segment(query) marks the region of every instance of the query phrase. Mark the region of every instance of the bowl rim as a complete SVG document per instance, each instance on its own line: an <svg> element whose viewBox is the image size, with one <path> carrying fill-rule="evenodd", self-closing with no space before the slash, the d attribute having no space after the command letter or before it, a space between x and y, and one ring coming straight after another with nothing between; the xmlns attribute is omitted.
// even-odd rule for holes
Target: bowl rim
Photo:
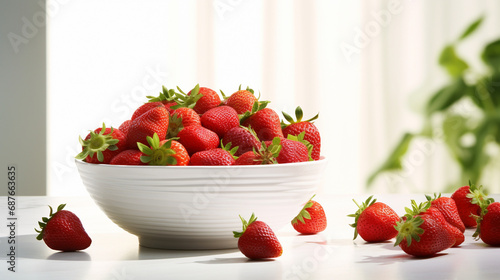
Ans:
<svg viewBox="0 0 500 280"><path fill-rule="evenodd" d="M79 164L85 166L99 166L105 168L117 168L132 169L139 168L143 169L147 168L166 169L230 169L237 168L254 169L265 168L267 169L272 168L276 168L288 166L292 166L297 167L306 165L308 166L316 164L318 165L322 164L326 164L328 161L327 157L321 156L319 160L309 161L305 162L285 163L276 164L254 165L229 165L207 166L203 166L199 165L193 166L168 166L146 165L121 165L103 164L99 164L89 163L79 159L75 159L76 164Z"/></svg>

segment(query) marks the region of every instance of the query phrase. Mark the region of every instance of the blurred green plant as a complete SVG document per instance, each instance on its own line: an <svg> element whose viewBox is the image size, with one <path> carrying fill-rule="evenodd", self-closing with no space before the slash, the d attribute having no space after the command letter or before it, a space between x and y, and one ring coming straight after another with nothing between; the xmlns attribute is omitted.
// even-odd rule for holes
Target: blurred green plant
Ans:
<svg viewBox="0 0 500 280"><path fill-rule="evenodd" d="M381 165L369 176L366 187L370 187L376 178L383 173L402 171L404 167L402 161L412 142L419 138L436 139L445 144L449 153L457 162L461 171L461 178L456 183L472 181L476 182L480 181L482 173L487 165L491 163L491 156L487 150L488 145L500 145L500 38L487 44L482 51L481 58L486 67L485 73L478 74L471 70L469 64L456 53L457 46L477 30L483 21L482 16L467 27L458 39L444 47L439 56L439 64L447 73L450 81L430 96L426 104L425 108L423 129L418 133L405 133L400 141ZM475 108L473 117L470 110L464 110L459 107L462 102L470 102Z"/></svg>

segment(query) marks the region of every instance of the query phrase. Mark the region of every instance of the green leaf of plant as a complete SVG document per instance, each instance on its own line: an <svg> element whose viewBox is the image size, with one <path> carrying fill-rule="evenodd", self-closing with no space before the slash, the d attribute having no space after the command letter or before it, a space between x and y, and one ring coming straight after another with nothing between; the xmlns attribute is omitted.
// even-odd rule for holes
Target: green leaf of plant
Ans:
<svg viewBox="0 0 500 280"><path fill-rule="evenodd" d="M456 79L450 84L446 86L437 91L429 100L426 107L426 112L428 116L436 112L445 110L462 98L462 97L466 95L469 90L471 90L468 85L466 85L464 81L461 77Z"/></svg>
<svg viewBox="0 0 500 280"><path fill-rule="evenodd" d="M458 56L453 45L447 45L442 51L439 58L439 64L446 69L450 76L455 78L461 76L466 69L468 69L468 64L462 59Z"/></svg>
<svg viewBox="0 0 500 280"><path fill-rule="evenodd" d="M484 20L484 16L481 16L467 27L464 31L459 38L459 40L463 40L464 39L476 31L483 21Z"/></svg>
<svg viewBox="0 0 500 280"><path fill-rule="evenodd" d="M500 72L500 39L497 40L490 43L485 47L481 56L482 60L489 66L491 67L494 72Z"/></svg>
<svg viewBox="0 0 500 280"><path fill-rule="evenodd" d="M377 176L384 172L391 171L401 170L402 168L401 160L406 153L411 142L414 137L414 135L410 133L405 133L400 141L393 150L389 156L383 164L374 172L369 177L367 181L368 188L373 182Z"/></svg>

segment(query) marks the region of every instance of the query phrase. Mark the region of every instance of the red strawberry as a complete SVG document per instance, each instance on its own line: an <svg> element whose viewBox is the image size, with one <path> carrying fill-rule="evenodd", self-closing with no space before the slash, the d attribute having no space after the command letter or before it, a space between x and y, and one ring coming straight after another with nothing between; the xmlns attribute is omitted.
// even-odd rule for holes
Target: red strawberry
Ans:
<svg viewBox="0 0 500 280"><path fill-rule="evenodd" d="M243 224L243 228L242 232L233 232L235 238L238 238L238 248L247 258L254 259L276 258L282 255L283 249L278 239L270 227L265 223L261 221L257 221L257 218L252 214L248 222L240 216L240 218Z"/></svg>
<svg viewBox="0 0 500 280"><path fill-rule="evenodd" d="M147 140L150 146L149 147L141 143L138 143L139 149L144 155L141 157L141 161L150 165L171 165L184 166L188 165L190 158L187 152L183 146L178 142L171 139L167 140L160 140L156 133L151 137L147 136Z"/></svg>
<svg viewBox="0 0 500 280"><path fill-rule="evenodd" d="M465 226L462 221L459 214L458 209L456 205L455 200L449 197L441 197L441 194L438 195L434 194L434 198L430 197L431 196L426 195L427 200L430 201L432 206L436 208L441 212L448 223L454 226L459 229L463 233L465 230Z"/></svg>
<svg viewBox="0 0 500 280"><path fill-rule="evenodd" d="M259 161L260 156L256 153L253 151L249 151L239 156L235 161L234 165L258 165L263 164L262 161Z"/></svg>
<svg viewBox="0 0 500 280"><path fill-rule="evenodd" d="M79 138L80 143L82 146L82 152L77 155L76 158L81 160L85 159L86 162L93 163L102 163L106 164L110 162L112 158L122 151L126 144L125 135L118 129L110 128L106 128L104 122L102 127L90 132L86 137L85 140Z"/></svg>
<svg viewBox="0 0 500 280"><path fill-rule="evenodd" d="M270 141L266 141L262 142L261 146L258 150L254 149L243 154L236 159L235 165L248 165L271 164L276 164L278 163L276 159L280 153L281 147L279 138L275 138L272 142Z"/></svg>
<svg viewBox="0 0 500 280"><path fill-rule="evenodd" d="M355 217L355 222L349 226L355 228L353 240L357 238L358 234L367 242L380 242L389 240L393 238L398 234L394 227L400 218L394 210L386 204L381 202L376 202L376 199L372 200L372 195L367 200L360 205L353 199L354 203L358 206L358 210L353 214L347 216L351 217Z"/></svg>
<svg viewBox="0 0 500 280"><path fill-rule="evenodd" d="M147 136L152 137L156 132L160 139L165 139L168 127L169 121L169 114L164 106L158 106L151 109L142 115L136 118L137 119L132 119L127 136L127 147L130 149L138 149L137 143L147 144Z"/></svg>
<svg viewBox="0 0 500 280"><path fill-rule="evenodd" d="M183 129L178 133L179 141L186 149L190 155L192 155L197 152L200 151L208 150L217 148L219 145L219 139L216 133L209 130L201 126L191 126Z"/></svg>
<svg viewBox="0 0 500 280"><path fill-rule="evenodd" d="M227 165L232 165L236 162L233 156L238 147L235 147L229 150L231 145L229 144L223 147L209 150L201 151L195 153L191 156L190 165L214 166Z"/></svg>
<svg viewBox="0 0 500 280"><path fill-rule="evenodd" d="M127 120L125 121L120 125L118 129L123 133L125 137L127 136L129 127L130 127L131 120Z"/></svg>
<svg viewBox="0 0 500 280"><path fill-rule="evenodd" d="M235 109L238 114L243 114L246 112L251 112L253 106L256 101L257 103L259 98L255 97L253 89L248 88L244 90L242 90L240 85L239 89L228 97L227 98L221 90L224 99L221 104L229 106ZM262 101L258 103L270 103L267 101Z"/></svg>
<svg viewBox="0 0 500 280"><path fill-rule="evenodd" d="M192 126L201 126L201 122L200 117L193 109L185 107L181 107L171 111L168 130L167 134L167 138L176 137L180 130L181 130L185 127Z"/></svg>
<svg viewBox="0 0 500 280"><path fill-rule="evenodd" d="M327 221L325 213L323 208L318 202L311 200L315 197L313 196L305 205L301 211L291 222L295 230L303 234L315 234L325 230L327 226Z"/></svg>
<svg viewBox="0 0 500 280"><path fill-rule="evenodd" d="M139 117L150 110L157 107L166 107L160 102L150 102L142 105L135 110L131 118L131 120L133 120Z"/></svg>
<svg viewBox="0 0 500 280"><path fill-rule="evenodd" d="M302 121L303 112L300 106L295 109L296 121L291 116L284 112L282 112L285 119L291 124L286 124L282 121L282 129L284 137L288 137L288 135L298 135L303 132L305 132L304 139L310 143L313 147L312 154L312 158L315 160L320 160L321 140L320 134L318 128L311 122L318 118L319 114L308 120Z"/></svg>
<svg viewBox="0 0 500 280"><path fill-rule="evenodd" d="M49 206L50 210L49 218L43 216L42 221L38 223L42 230L35 229L39 234L37 237L38 241L43 239L47 246L53 250L66 251L75 251L87 249L91 244L92 240L85 231L79 218L73 213L63 209L66 205L61 203L54 214L52 207Z"/></svg>
<svg viewBox="0 0 500 280"><path fill-rule="evenodd" d="M220 106L211 109L205 112L201 117L201 124L206 128L214 132L218 135L220 139L232 128L239 126L239 118L237 112L232 108L228 106Z"/></svg>
<svg viewBox="0 0 500 280"><path fill-rule="evenodd" d="M477 241L479 237L484 243L493 246L500 246L500 202L495 202L494 203L492 199L488 199L487 203L483 203L482 208L481 215L477 218L477 222L478 226L476 231L473 236Z"/></svg>
<svg viewBox="0 0 500 280"><path fill-rule="evenodd" d="M266 104L260 104L260 105L256 102L252 108L252 112L248 112L242 117L240 121L242 125L247 127L251 126L251 127L256 133L258 137L261 141L269 141L276 137L283 138L283 134L281 129L281 125L279 115L273 110L269 108L265 108Z"/></svg>
<svg viewBox="0 0 500 280"><path fill-rule="evenodd" d="M450 197L455 201L461 219L465 226L466 227L475 227L477 224L475 219L472 215L479 216L481 210L480 206L476 203L474 203L482 200L486 198L486 195L483 191L482 186L477 187L469 182L469 186L464 186L456 190Z"/></svg>
<svg viewBox="0 0 500 280"><path fill-rule="evenodd" d="M237 126L232 128L224 134L222 140L222 144L226 146L229 142L234 146L238 146L239 148L235 154L237 157L245 153L254 149L258 150L262 146L254 131L250 128L243 127L241 126Z"/></svg>
<svg viewBox="0 0 500 280"><path fill-rule="evenodd" d="M452 247L456 247L463 243L465 239L464 233L462 232L456 227L452 225L447 221L445 217L437 207L431 206L431 202L428 201L424 203L417 204L413 199L412 202L412 209L406 207L405 209L408 215L415 216L420 215L422 216L427 215L431 216L456 239Z"/></svg>
<svg viewBox="0 0 500 280"><path fill-rule="evenodd" d="M418 257L429 257L434 255L453 246L456 240L455 238L433 215L419 215L415 216L407 215L406 219L402 220L395 225L398 232L394 246L399 246L406 253Z"/></svg>
<svg viewBox="0 0 500 280"><path fill-rule="evenodd" d="M277 158L277 162L281 164L283 163L304 162L309 161L310 153L307 147L304 143L294 140L282 138L280 143L281 147L281 152L280 150L279 155Z"/></svg>
<svg viewBox="0 0 500 280"><path fill-rule="evenodd" d="M200 87L197 84L193 89L186 94L178 87L178 90L182 93L177 96L176 100L179 105L178 106L188 107L192 108L199 114L203 114L207 111L220 105L221 101L219 96L216 92L211 89L204 87Z"/></svg>
<svg viewBox="0 0 500 280"><path fill-rule="evenodd" d="M136 149L128 149L130 150L125 150L121 152L117 155L111 160L110 164L115 165L146 165L140 159L144 154L140 151Z"/></svg>

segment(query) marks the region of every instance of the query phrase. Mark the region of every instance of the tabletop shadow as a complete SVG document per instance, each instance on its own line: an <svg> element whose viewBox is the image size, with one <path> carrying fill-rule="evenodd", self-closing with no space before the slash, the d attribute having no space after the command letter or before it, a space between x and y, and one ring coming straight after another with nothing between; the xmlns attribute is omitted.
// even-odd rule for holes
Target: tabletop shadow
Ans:
<svg viewBox="0 0 500 280"><path fill-rule="evenodd" d="M251 263L268 262L272 262L276 260L274 259L249 259L245 257L236 257L232 258L216 258L208 260L200 261L195 261L195 263L206 264L228 264L247 263Z"/></svg>
<svg viewBox="0 0 500 280"><path fill-rule="evenodd" d="M359 263L366 263L384 265L388 265L396 263L400 263L409 261L422 260L426 260L436 258L442 256L447 255L447 253L439 253L432 256L426 257L417 257L409 255L403 252L401 254L393 255L371 256L365 256L363 260L356 262Z"/></svg>

